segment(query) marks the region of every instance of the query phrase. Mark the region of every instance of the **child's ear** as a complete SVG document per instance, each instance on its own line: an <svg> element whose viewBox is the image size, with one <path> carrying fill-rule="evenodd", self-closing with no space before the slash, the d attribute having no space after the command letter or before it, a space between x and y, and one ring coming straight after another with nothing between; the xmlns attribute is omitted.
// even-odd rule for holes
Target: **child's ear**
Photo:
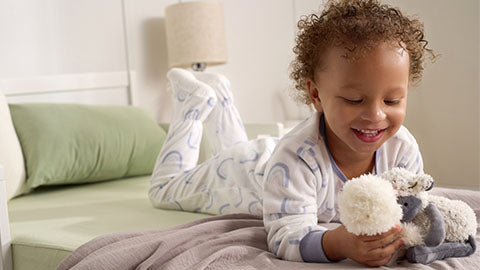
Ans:
<svg viewBox="0 0 480 270"><path fill-rule="evenodd" d="M319 96L319 91L317 86L313 79L307 79L306 84L307 90L311 103L315 109L319 112L322 112L321 100Z"/></svg>

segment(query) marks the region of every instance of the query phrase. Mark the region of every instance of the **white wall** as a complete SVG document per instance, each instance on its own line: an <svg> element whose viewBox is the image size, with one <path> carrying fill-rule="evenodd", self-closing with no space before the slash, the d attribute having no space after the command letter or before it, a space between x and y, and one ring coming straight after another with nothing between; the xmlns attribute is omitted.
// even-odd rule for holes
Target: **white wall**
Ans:
<svg viewBox="0 0 480 270"><path fill-rule="evenodd" d="M129 68L136 71L137 85L136 99L139 105L152 111L159 121L168 122L170 118L171 106L171 97L166 88L166 80L165 75L167 71L164 20L164 7L177 2L173 0L125 0L128 43L128 63L125 54L125 50L121 0L22 0L1 0L0 5L0 33L4 42L0 42L0 77L16 77L71 73L120 71ZM309 113L307 108L300 108L289 98L288 91L292 85L288 77L288 68L293 56L292 51L296 20L299 15L294 10L304 10L309 5L317 8L317 1L295 0L224 0L224 4L229 58L226 65L212 67L207 70L222 72L230 78L236 95L236 103L245 122L265 122L303 119Z"/></svg>
<svg viewBox="0 0 480 270"><path fill-rule="evenodd" d="M92 0L24 0L20 1L12 0L0 0L0 77L16 77L46 75L64 73L101 72L121 71L125 69L125 55L121 8L121 2L117 0L104 0L100 1Z"/></svg>
<svg viewBox="0 0 480 270"><path fill-rule="evenodd" d="M434 63L427 63L423 79L420 85L410 90L406 125L416 137L423 155L425 166L425 171L433 175L438 185L480 189L480 124L480 59L480 23L479 0L471 0L454 1L446 0L424 1L406 0L390 0L389 2L399 7L406 12L418 15L424 23L426 34L429 45L441 57Z"/></svg>
<svg viewBox="0 0 480 270"><path fill-rule="evenodd" d="M291 85L288 75L288 68L293 56L292 50L294 37L296 15L294 1L290 0L244 0L240 1L230 0L224 0L224 8L227 39L228 61L227 65L208 67L207 71L221 72L230 78L236 97L236 103L242 117L247 122L260 122L281 121L304 118L309 112L306 108L300 108L288 97L288 90ZM138 87L143 90L139 93L140 105L154 111L159 121L169 121L171 109L170 95L167 91L165 75L167 71L165 34L164 25L164 8L177 1L133 0L127 0L127 6L129 26L129 40L132 45L131 52L131 58L132 67L137 71Z"/></svg>
<svg viewBox="0 0 480 270"><path fill-rule="evenodd" d="M165 74L167 70L164 22L164 7L178 1L170 0L125 0L128 43L128 62L126 58L122 17L122 0L22 0L0 0L0 77L14 77L69 73L123 71L128 67L137 73L137 99L139 105L152 111L159 121L169 121L171 109L171 97L166 88ZM480 9L478 0L451 1L447 0L384 0L399 6L409 13L419 14L424 22L430 46L443 56L434 64L427 65L422 83L411 91L406 124L418 140L424 156L426 170L436 178L437 184L480 189L480 62L479 19ZM288 69L293 56L292 50L296 22L301 15L317 9L325 0L224 0L229 60L226 65L212 67L207 70L222 72L231 79L236 97L236 103L245 122L268 122L300 119L308 115L308 110L297 106L288 96L288 89L293 86L288 77Z"/></svg>

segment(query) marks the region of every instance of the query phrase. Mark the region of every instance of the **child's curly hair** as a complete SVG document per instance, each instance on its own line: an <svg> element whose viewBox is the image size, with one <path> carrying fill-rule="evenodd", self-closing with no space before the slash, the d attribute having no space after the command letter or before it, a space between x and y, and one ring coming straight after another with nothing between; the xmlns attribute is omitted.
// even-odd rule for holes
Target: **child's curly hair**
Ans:
<svg viewBox="0 0 480 270"><path fill-rule="evenodd" d="M344 47L347 51L346 57L350 59L360 57L381 42L386 41L395 41L408 52L410 59L410 81L415 82L420 80L423 71L424 51L428 52L434 61L435 55L431 49L426 48L428 43L424 38L423 24L417 19L412 19L402 14L400 10L380 3L376 0L330 0L320 16L316 14L302 17L298 23L299 31L296 38L296 45L293 50L296 56L291 65L291 71L290 78L295 81L295 94L297 100L306 104L311 104L306 87L306 79L313 79L319 64L319 60L330 47Z"/></svg>

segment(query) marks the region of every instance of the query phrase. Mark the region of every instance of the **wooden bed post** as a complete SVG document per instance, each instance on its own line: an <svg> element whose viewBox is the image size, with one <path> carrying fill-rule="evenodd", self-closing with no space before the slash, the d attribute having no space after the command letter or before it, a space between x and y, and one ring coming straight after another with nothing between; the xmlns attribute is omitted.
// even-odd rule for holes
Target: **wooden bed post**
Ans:
<svg viewBox="0 0 480 270"><path fill-rule="evenodd" d="M12 262L11 241L8 212L7 203L6 188L4 176L3 169L2 165L0 163L0 245L0 254L1 252L0 261L0 270L12 270L13 268Z"/></svg>

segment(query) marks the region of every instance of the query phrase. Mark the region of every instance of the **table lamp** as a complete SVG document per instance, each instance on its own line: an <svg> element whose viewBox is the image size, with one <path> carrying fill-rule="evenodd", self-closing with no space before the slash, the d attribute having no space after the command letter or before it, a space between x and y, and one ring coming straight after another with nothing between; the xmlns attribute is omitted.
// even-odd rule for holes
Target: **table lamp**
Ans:
<svg viewBox="0 0 480 270"><path fill-rule="evenodd" d="M196 71L202 71L208 66L226 63L227 58L225 28L223 10L223 4L216 1L198 1L194 2L184 2L168 6L165 10L165 21L169 68L178 67L186 68L190 67Z"/></svg>

